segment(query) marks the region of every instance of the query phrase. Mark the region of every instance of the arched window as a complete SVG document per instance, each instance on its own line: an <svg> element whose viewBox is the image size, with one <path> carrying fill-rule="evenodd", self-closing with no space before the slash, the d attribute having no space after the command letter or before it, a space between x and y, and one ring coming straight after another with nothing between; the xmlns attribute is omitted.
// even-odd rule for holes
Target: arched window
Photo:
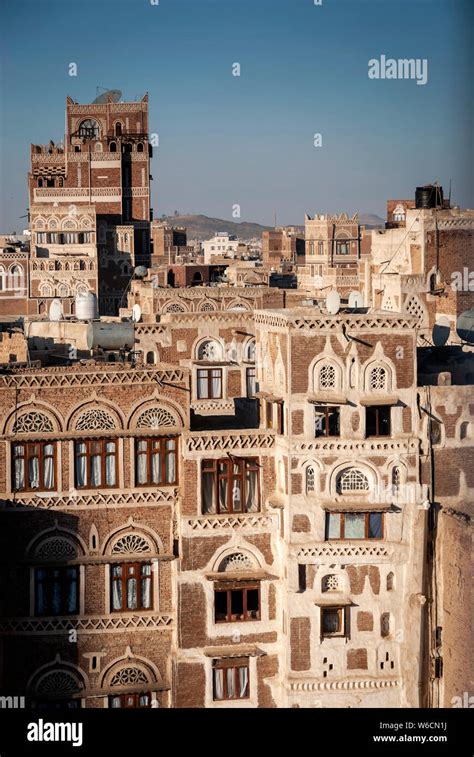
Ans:
<svg viewBox="0 0 474 757"><path fill-rule="evenodd" d="M143 143L139 142L137 145L137 152L142 153L143 153L144 149L144 147Z"/></svg>
<svg viewBox="0 0 474 757"><path fill-rule="evenodd" d="M197 350L197 359L212 362L218 361L222 360L222 347L217 341L208 339L200 343Z"/></svg>
<svg viewBox="0 0 474 757"><path fill-rule="evenodd" d="M392 494L397 497L400 493L400 490L402 482L401 469L397 466L393 466L391 474L391 480Z"/></svg>
<svg viewBox="0 0 474 757"><path fill-rule="evenodd" d="M125 143L123 146L123 152L126 153L131 153L132 151L132 144L130 143Z"/></svg>
<svg viewBox="0 0 474 757"><path fill-rule="evenodd" d="M232 572L236 570L252 570L255 566L253 561L249 556L244 554L241 552L235 552L225 557L219 565L218 572Z"/></svg>
<svg viewBox="0 0 474 757"><path fill-rule="evenodd" d="M116 426L114 418L107 411L100 408L91 408L81 413L76 422L75 427L76 431L103 430L113 430Z"/></svg>
<svg viewBox="0 0 474 757"><path fill-rule="evenodd" d="M115 125L115 135L118 136L122 136L122 126L121 122L117 122Z"/></svg>
<svg viewBox="0 0 474 757"><path fill-rule="evenodd" d="M391 617L389 612L381 613L380 622L380 631L382 638L386 638L390 636L391 628Z"/></svg>
<svg viewBox="0 0 474 757"><path fill-rule="evenodd" d="M387 575L386 580L386 591L390 591L394 590L394 573L390 571Z"/></svg>
<svg viewBox="0 0 474 757"><path fill-rule="evenodd" d="M433 446L441 445L442 440L442 430L441 423L436 420L429 418L429 431L430 441Z"/></svg>
<svg viewBox="0 0 474 757"><path fill-rule="evenodd" d="M144 554L153 552L150 541L140 534L134 533L129 533L122 536L116 540L111 550L111 554L129 555L132 554Z"/></svg>
<svg viewBox="0 0 474 757"><path fill-rule="evenodd" d="M175 415L165 408L160 406L148 408L139 415L136 425L139 428L158 429L162 427L173 427L180 425Z"/></svg>
<svg viewBox="0 0 474 757"><path fill-rule="evenodd" d="M69 671L58 669L47 672L39 678L35 688L35 692L40 698L43 695L48 697L47 701L49 706L54 707L61 705L69 709L74 706L80 706L80 699L68 699L68 694L71 698L74 694L80 693L83 689L83 685L78 676Z"/></svg>
<svg viewBox="0 0 474 757"><path fill-rule="evenodd" d="M472 435L472 423L471 423L467 421L463 421L460 425L460 432L459 430L461 440L470 439Z"/></svg>
<svg viewBox="0 0 474 757"><path fill-rule="evenodd" d="M0 266L0 291L2 291L6 288L5 283L6 275L5 270L3 266Z"/></svg>
<svg viewBox="0 0 474 757"><path fill-rule="evenodd" d="M36 616L58 616L73 615L79 613L79 566L66 564L78 557L78 549L76 544L70 539L61 535L54 534L42 540L35 549L34 556L38 566L34 568L34 603Z"/></svg>
<svg viewBox="0 0 474 757"><path fill-rule="evenodd" d="M109 146L109 151L114 153L117 152L117 145L115 142L111 142Z"/></svg>
<svg viewBox="0 0 474 757"><path fill-rule="evenodd" d="M335 591L339 590L339 577L335 574L327 574L322 579L321 586L322 592Z"/></svg>
<svg viewBox="0 0 474 757"><path fill-rule="evenodd" d="M155 364L156 362L156 357L154 352L152 351L148 351L146 354L146 363L149 364Z"/></svg>
<svg viewBox="0 0 474 757"><path fill-rule="evenodd" d="M305 484L306 494L310 494L315 492L316 479L314 466L310 465L306 467L305 478Z"/></svg>
<svg viewBox="0 0 474 757"><path fill-rule="evenodd" d="M93 119L86 119L79 125L78 135L86 139L99 139L99 126L97 122Z"/></svg>
<svg viewBox="0 0 474 757"><path fill-rule="evenodd" d="M100 142L96 142L94 146L94 151L97 152L101 152L103 151L103 147L101 143Z"/></svg>
<svg viewBox="0 0 474 757"><path fill-rule="evenodd" d="M370 370L368 386L368 389L372 391L378 391L387 390L388 386L388 376L386 368L382 366L375 366Z"/></svg>
<svg viewBox="0 0 474 757"><path fill-rule="evenodd" d="M369 480L365 473L355 468L347 468L338 474L336 482L336 490L338 494L364 492L369 491Z"/></svg>
<svg viewBox="0 0 474 757"><path fill-rule="evenodd" d="M59 187L63 187L63 179L62 177L58 177L57 182L57 186Z"/></svg>
<svg viewBox="0 0 474 757"><path fill-rule="evenodd" d="M12 431L14 434L27 433L52 433L54 430L53 424L49 417L38 411L30 411L19 416L15 421L13 425Z"/></svg>
<svg viewBox="0 0 474 757"><path fill-rule="evenodd" d="M256 342L254 338L247 343L245 353L245 360L249 362L255 362L256 358Z"/></svg>
<svg viewBox="0 0 474 757"><path fill-rule="evenodd" d="M38 178L37 185L39 187L43 187L43 180L42 178Z"/></svg>
<svg viewBox="0 0 474 757"><path fill-rule="evenodd" d="M11 289L18 289L22 286L23 272L19 266L15 265L10 268L11 285L12 283Z"/></svg>
<svg viewBox="0 0 474 757"><path fill-rule="evenodd" d="M320 368L319 375L319 384L320 388L325 389L330 389L335 388L336 384L336 368L332 365L324 365Z"/></svg>
<svg viewBox="0 0 474 757"><path fill-rule="evenodd" d="M437 275L436 273L432 273L429 278L429 290L431 293L434 292L437 286Z"/></svg>

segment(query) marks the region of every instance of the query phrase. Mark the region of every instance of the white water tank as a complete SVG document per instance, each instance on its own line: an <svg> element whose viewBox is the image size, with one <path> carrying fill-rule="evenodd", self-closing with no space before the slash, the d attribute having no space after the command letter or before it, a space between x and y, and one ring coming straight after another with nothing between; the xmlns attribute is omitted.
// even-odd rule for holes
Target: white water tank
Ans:
<svg viewBox="0 0 474 757"><path fill-rule="evenodd" d="M97 299L95 294L91 292L85 293L78 293L75 298L75 313L77 318L84 321L91 320L98 318L98 314Z"/></svg>

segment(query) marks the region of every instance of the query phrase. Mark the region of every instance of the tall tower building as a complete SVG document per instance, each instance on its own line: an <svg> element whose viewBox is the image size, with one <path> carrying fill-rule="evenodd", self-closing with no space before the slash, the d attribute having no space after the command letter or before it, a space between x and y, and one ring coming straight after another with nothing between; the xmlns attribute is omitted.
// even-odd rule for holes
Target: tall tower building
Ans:
<svg viewBox="0 0 474 757"><path fill-rule="evenodd" d="M125 289L135 265L148 263L150 254L150 159L152 151L148 136L148 94L138 102L115 102L115 93L108 93L90 104L78 104L69 96L66 101L66 131L63 145L32 145L29 180L30 211L32 219L32 257L67 258L81 252L77 245L83 244L79 217L87 205L95 211L95 228L90 228L91 212L87 217L87 245L94 243L98 274L98 292L101 314L116 314L124 297ZM72 304L79 285L61 269L61 290L54 276L43 288L46 297L62 297L65 314L72 312ZM38 312L46 305L38 301Z"/></svg>

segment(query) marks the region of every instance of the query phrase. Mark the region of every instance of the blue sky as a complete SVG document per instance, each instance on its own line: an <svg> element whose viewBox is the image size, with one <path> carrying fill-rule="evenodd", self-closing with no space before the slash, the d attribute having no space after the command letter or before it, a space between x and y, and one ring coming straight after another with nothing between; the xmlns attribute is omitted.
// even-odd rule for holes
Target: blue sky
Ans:
<svg viewBox="0 0 474 757"><path fill-rule="evenodd" d="M133 100L148 91L150 99L150 131L158 133L160 142L152 162L152 202L156 216L176 210L232 219L232 205L241 205L241 219L271 224L276 211L278 223L303 223L304 212L374 212L384 216L386 198L413 197L415 185L438 179L447 188L453 180L453 200L464 207L474 207L470 175L472 171L472 61L468 57L474 3L462 0L324 0L316 7L313 0L159 0L158 6L144 0L8 0L2 12L1 146L1 232L23 228L21 217L27 206L26 180L30 142L58 141L63 137L65 98L68 94L81 103L94 100L97 86L122 89L125 99ZM383 54L390 58L428 58L428 83L421 87L411 80L369 80L368 61ZM67 75L70 62L78 64L77 78ZM322 133L322 147L313 147L313 134ZM232 77L232 63L241 65L241 77Z"/></svg>

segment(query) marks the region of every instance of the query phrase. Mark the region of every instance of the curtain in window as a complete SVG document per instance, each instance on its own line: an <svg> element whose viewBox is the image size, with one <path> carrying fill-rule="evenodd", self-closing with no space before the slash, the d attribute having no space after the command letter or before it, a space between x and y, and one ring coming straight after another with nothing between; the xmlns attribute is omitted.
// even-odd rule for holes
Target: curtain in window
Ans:
<svg viewBox="0 0 474 757"><path fill-rule="evenodd" d="M242 486L240 478L234 478L232 482L232 507L234 512L240 512L242 509L242 492L241 490ZM233 468L233 473L238 475L240 470L240 466L234 463Z"/></svg>
<svg viewBox="0 0 474 757"><path fill-rule="evenodd" d="M208 399L208 380L207 371L198 371L198 378L197 384L198 398L200 399Z"/></svg>
<svg viewBox="0 0 474 757"><path fill-rule="evenodd" d="M249 470L246 474L246 512L254 512L258 510L258 502L257 479L257 471Z"/></svg>
<svg viewBox="0 0 474 757"><path fill-rule="evenodd" d="M121 706L121 701L120 696L113 696L115 697L111 697L110 704L111 702L111 708L120 708Z"/></svg>
<svg viewBox="0 0 474 757"><path fill-rule="evenodd" d="M369 521L368 538L382 538L382 513L377 512L369 514Z"/></svg>
<svg viewBox="0 0 474 757"><path fill-rule="evenodd" d="M202 473L202 509L204 513L214 513L216 510L216 504L214 500L214 489L213 485L214 481L213 473Z"/></svg>
<svg viewBox="0 0 474 757"><path fill-rule="evenodd" d="M355 538L365 538L365 514L353 513L345 513L344 520L344 535L346 539Z"/></svg>
<svg viewBox="0 0 474 757"><path fill-rule="evenodd" d="M39 488L40 482L40 478L39 459L36 454L30 457L28 461L28 465L29 485L31 489Z"/></svg>
<svg viewBox="0 0 474 757"><path fill-rule="evenodd" d="M216 700L222 700L224 697L224 669L214 669L213 674L214 672L214 695Z"/></svg>
<svg viewBox="0 0 474 757"><path fill-rule="evenodd" d="M147 609L151 608L151 578L152 570L151 565L142 565L141 570L141 574L142 578L141 583L141 602L142 608Z"/></svg>
<svg viewBox="0 0 474 757"><path fill-rule="evenodd" d="M21 456L14 459L14 486L15 490L20 490L25 488L25 469L24 460ZM17 455L20 450L23 452L24 448L18 448L17 449Z"/></svg>
<svg viewBox="0 0 474 757"><path fill-rule="evenodd" d="M90 460L91 458L91 480L90 482L91 486L96 487L101 485L101 458L100 454L92 454Z"/></svg>
<svg viewBox="0 0 474 757"><path fill-rule="evenodd" d="M227 698L232 699L236 697L235 682L235 668L227 668L226 672L227 680L226 678L227 686Z"/></svg>
<svg viewBox="0 0 474 757"><path fill-rule="evenodd" d="M329 513L327 517L327 539L340 539L340 514L336 513Z"/></svg>
<svg viewBox="0 0 474 757"><path fill-rule="evenodd" d="M116 477L115 454L115 442L107 442L106 445L106 482L107 486L116 486Z"/></svg>
<svg viewBox="0 0 474 757"><path fill-rule="evenodd" d="M220 512L228 512L227 493L227 478L219 478L219 484L218 488L219 496L219 508Z"/></svg>
<svg viewBox="0 0 474 757"><path fill-rule="evenodd" d="M60 574L58 570L53 570L52 574L51 595L51 615L59 615L61 611L61 591Z"/></svg>
<svg viewBox="0 0 474 757"><path fill-rule="evenodd" d="M44 569L37 569L35 579L36 577L36 612L41 615L45 613L45 598L44 585L45 573Z"/></svg>
<svg viewBox="0 0 474 757"><path fill-rule="evenodd" d="M112 578L116 580L112 580L112 608L115 610L120 610L122 607L122 603L123 599L122 594L122 581L121 583L122 570L121 566L112 566Z"/></svg>
<svg viewBox="0 0 474 757"><path fill-rule="evenodd" d="M129 577L127 580L127 609L137 609L137 579L134 577Z"/></svg>
<svg viewBox="0 0 474 757"><path fill-rule="evenodd" d="M67 576L68 580L67 585L67 596L66 600L68 613L74 613L77 608L77 573L75 568L67 569Z"/></svg>
<svg viewBox="0 0 474 757"><path fill-rule="evenodd" d="M86 475L86 459L85 455L86 451L86 444L81 442L76 445L76 480L78 486L84 486L87 484Z"/></svg>
<svg viewBox="0 0 474 757"><path fill-rule="evenodd" d="M141 694L139 697L139 707L141 707L145 708L149 706L149 695L147 694Z"/></svg>
<svg viewBox="0 0 474 757"><path fill-rule="evenodd" d="M161 454L157 451L152 453L151 458L151 479L154 484L161 483Z"/></svg>
<svg viewBox="0 0 474 757"><path fill-rule="evenodd" d="M221 370L213 370L211 376L212 374L212 397L216 398L220 398L222 393L221 388L222 381L221 378Z"/></svg>
<svg viewBox="0 0 474 757"><path fill-rule="evenodd" d="M147 484L147 443L144 441L139 441L137 449L137 481L139 485Z"/></svg>
<svg viewBox="0 0 474 757"><path fill-rule="evenodd" d="M166 449L170 451L168 453L166 456L166 471L165 469L166 481L168 483L172 483L176 480L175 461L175 440L170 440L166 442Z"/></svg>
<svg viewBox="0 0 474 757"><path fill-rule="evenodd" d="M248 667L238 667L239 691L239 697L243 698L247 695L248 675Z"/></svg>
<svg viewBox="0 0 474 757"><path fill-rule="evenodd" d="M54 486L54 446L51 444L49 444L44 446L43 456L44 454L43 465L44 487L46 489L52 489Z"/></svg>

